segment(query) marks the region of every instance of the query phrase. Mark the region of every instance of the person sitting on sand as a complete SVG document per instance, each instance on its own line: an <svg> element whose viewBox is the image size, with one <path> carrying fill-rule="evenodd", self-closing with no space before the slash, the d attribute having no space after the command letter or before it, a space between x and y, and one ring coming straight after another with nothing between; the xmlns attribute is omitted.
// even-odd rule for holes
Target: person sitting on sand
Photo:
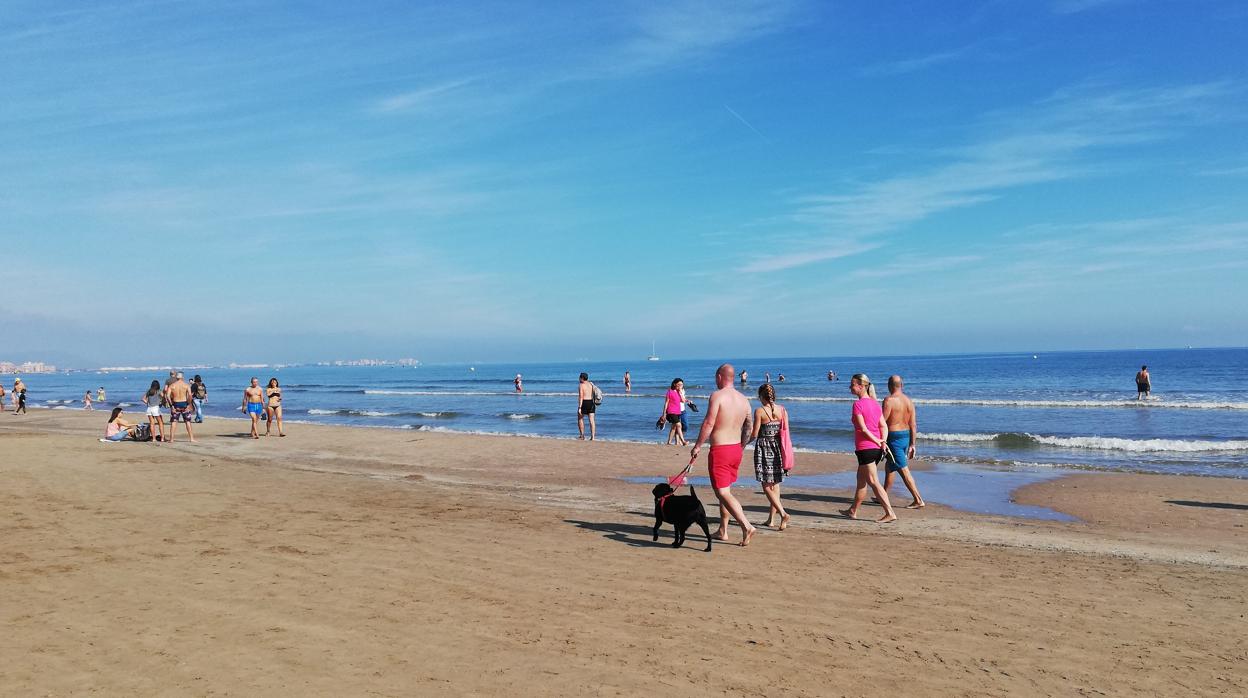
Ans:
<svg viewBox="0 0 1248 698"><path fill-rule="evenodd" d="M884 515L878 519L878 523L888 523L898 519L885 492L878 480L876 464L882 457L882 449L886 448L887 426L874 388L866 374L855 374L851 379L850 390L858 399L852 406L851 417L854 428L855 450L858 466L854 499L850 507L840 512L851 519L856 519L858 510L866 496L866 491L869 486L884 509Z"/></svg>
<svg viewBox="0 0 1248 698"><path fill-rule="evenodd" d="M127 422L121 418L122 412L122 407L115 407L112 411L106 427L105 436L105 440L115 442L121 441L127 438L137 438L137 425L132 424Z"/></svg>
<svg viewBox="0 0 1248 698"><path fill-rule="evenodd" d="M765 383L757 390L761 406L755 410L750 440L754 442L754 462L756 478L761 484L770 506L768 519L763 525L783 531L789 524L790 516L784 509L780 499L779 486L784 477L784 457L780 434L782 426L786 426L788 419L787 410L777 402L773 385ZM775 518L779 515L778 526Z"/></svg>
<svg viewBox="0 0 1248 698"><path fill-rule="evenodd" d="M258 424L260 417L264 412L264 391L260 388L258 378L252 377L250 381L250 385L244 392L241 410L251 418L251 429L250 436L254 439L259 439Z"/></svg>
<svg viewBox="0 0 1248 698"><path fill-rule="evenodd" d="M883 400L883 415L888 427L887 444L894 458L886 464L886 475L883 487L886 491L890 488L895 474L900 473L901 479L914 499L906 508L917 509L925 506L908 466L908 461L916 455L917 421L913 402L903 391L904 384L900 375L893 375L888 379L889 396Z"/></svg>
<svg viewBox="0 0 1248 698"><path fill-rule="evenodd" d="M709 397L707 413L694 446L691 450L691 459L697 459L703 443L710 441L708 464L711 485L719 502L719 527L712 537L722 541L726 540L730 513L743 530L741 546L748 546L757 529L748 521L740 504L731 491L731 486L737 479L744 446L752 434L750 401L735 388L735 368L730 364L723 364L716 371L717 390Z"/></svg>

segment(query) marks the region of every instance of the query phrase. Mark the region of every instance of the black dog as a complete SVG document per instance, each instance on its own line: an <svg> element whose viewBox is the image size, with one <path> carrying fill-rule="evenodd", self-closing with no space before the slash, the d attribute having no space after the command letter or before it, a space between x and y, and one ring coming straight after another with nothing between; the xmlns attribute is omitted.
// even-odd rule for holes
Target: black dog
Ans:
<svg viewBox="0 0 1248 698"><path fill-rule="evenodd" d="M653 529L653 540L658 541L660 527L665 523L672 523L675 529L675 540L671 547L682 547L685 540L686 531L692 524L697 523L703 531L707 540L706 552L711 552L712 546L705 508L690 485L690 495L683 496L675 495L673 488L668 484L662 483L655 486L652 492L655 498L655 514L656 522Z"/></svg>

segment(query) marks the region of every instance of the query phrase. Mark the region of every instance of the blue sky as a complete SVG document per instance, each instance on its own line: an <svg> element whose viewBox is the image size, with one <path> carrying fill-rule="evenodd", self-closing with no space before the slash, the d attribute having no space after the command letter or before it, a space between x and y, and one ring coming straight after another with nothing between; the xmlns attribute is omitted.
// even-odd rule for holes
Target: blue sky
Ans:
<svg viewBox="0 0 1248 698"><path fill-rule="evenodd" d="M1248 9L1242 2L1093 0L959 2L369 3L100 2L58 6L17 0L0 12L0 359L47 358L75 364L309 360L357 356L414 356L431 361L610 359L645 355L654 339L665 356L808 355L1248 344L1248 51Z"/></svg>

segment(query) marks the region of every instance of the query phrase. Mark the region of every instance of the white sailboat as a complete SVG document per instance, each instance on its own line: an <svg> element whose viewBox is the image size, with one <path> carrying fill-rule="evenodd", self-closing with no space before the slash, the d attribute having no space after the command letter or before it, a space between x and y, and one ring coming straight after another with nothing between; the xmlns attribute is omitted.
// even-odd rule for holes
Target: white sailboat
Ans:
<svg viewBox="0 0 1248 698"><path fill-rule="evenodd" d="M650 354L647 358L648 361L660 361L660 357L655 353L655 344L652 340L652 350Z"/></svg>

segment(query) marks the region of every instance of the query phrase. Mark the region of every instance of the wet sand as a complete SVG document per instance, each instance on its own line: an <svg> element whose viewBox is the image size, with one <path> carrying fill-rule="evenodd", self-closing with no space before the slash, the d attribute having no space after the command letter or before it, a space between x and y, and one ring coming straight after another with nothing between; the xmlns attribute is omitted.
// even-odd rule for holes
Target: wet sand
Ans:
<svg viewBox="0 0 1248 698"><path fill-rule="evenodd" d="M0 694L228 694L405 695L418 694L629 695L648 693L799 695L996 695L1163 694L1242 695L1248 692L1248 482L1166 476L1083 474L1026 486L1015 498L1079 518L1065 522L978 515L934 504L887 526L841 519L848 491L785 489L794 525L784 533L762 530L748 549L720 543L706 555L700 533L672 551L670 525L653 544L650 489L620 478L674 473L683 466L682 451L660 446L289 424L290 438L250 440L242 421L214 420L199 426L202 444L100 444L105 414L36 410L26 417L0 413L0 607L6 631L0 638ZM850 470L850 457L799 455L804 475ZM745 470L739 493L756 523L765 516L765 501Z"/></svg>

